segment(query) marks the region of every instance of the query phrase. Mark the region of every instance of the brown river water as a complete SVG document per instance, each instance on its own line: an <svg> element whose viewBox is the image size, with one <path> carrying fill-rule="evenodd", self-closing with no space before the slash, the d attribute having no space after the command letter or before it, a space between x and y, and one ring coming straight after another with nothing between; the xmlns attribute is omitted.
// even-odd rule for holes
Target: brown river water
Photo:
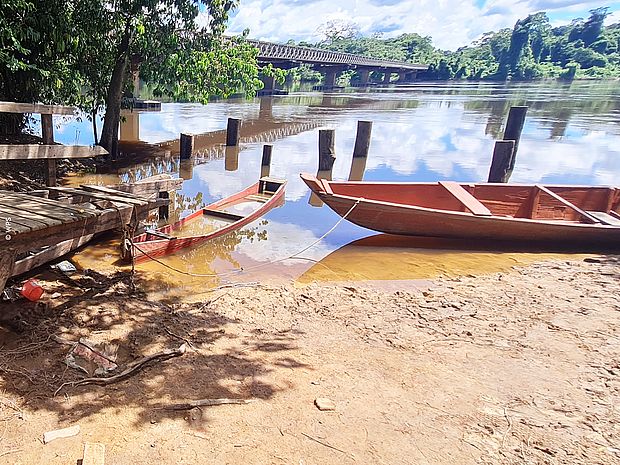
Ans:
<svg viewBox="0 0 620 465"><path fill-rule="evenodd" d="M71 184L131 182L164 172L186 179L182 189L172 198L171 221L253 184L259 178L262 148L265 143L273 144L271 176L287 179L286 202L243 230L161 260L169 266L183 271L213 277L195 277L179 274L153 261L137 265L146 286L155 295L162 293L193 297L214 286L241 281L281 282L293 280L301 284L317 281L374 281L426 279L438 276L500 271L515 265L552 257L573 258L581 256L562 250L535 250L489 243L385 236L344 221L328 236L294 260L266 263L296 254L326 233L340 218L326 206L316 206L298 173L318 171L318 129L336 129L336 160L331 178L406 181L486 181L495 139L500 139L510 105L527 105L529 109L511 182L603 185L620 183L620 82L576 82L572 84L419 84L405 87L352 89L337 93L294 93L280 97L219 101L204 105L185 103L163 103L161 112L127 112L121 128L123 159L101 173L75 174L66 181ZM73 256L78 265L103 271L120 267L116 240L103 238ZM92 143L90 122L64 119L56 121L58 140L65 143ZM372 139L368 160L352 165L352 152L358 120L373 121ZM238 149L223 148L227 117L242 118L241 143ZM177 138L181 132L196 134L194 162L179 162Z"/></svg>

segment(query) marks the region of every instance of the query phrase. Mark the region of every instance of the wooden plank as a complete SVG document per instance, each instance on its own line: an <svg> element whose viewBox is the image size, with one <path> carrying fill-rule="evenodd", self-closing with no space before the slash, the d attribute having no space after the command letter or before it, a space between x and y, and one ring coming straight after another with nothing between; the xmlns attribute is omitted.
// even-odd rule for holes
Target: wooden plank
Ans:
<svg viewBox="0 0 620 465"><path fill-rule="evenodd" d="M0 250L0 292L3 292L7 279L12 275L12 271L17 251L13 248L5 248Z"/></svg>
<svg viewBox="0 0 620 465"><path fill-rule="evenodd" d="M488 208L472 195L463 188L459 183L452 181L439 181L439 185L443 187L466 208L473 214L479 216L492 216L491 212Z"/></svg>
<svg viewBox="0 0 620 465"><path fill-rule="evenodd" d="M160 180L144 182L140 182L131 184L124 184L108 185L107 187L115 190L138 195L145 195L162 192L168 192L177 190L181 188L184 180L181 178L176 178L174 179Z"/></svg>
<svg viewBox="0 0 620 465"><path fill-rule="evenodd" d="M17 276L26 273L31 270L44 264L57 259L75 250L90 241L93 237L93 235L88 235L77 238L67 240L55 245L52 245L41 251L30 256L24 258L16 262L13 268L12 276Z"/></svg>
<svg viewBox="0 0 620 465"><path fill-rule="evenodd" d="M592 216L598 220L602 223L608 225L616 226L620 226L620 219L614 217L605 212L597 211L588 211L587 213Z"/></svg>
<svg viewBox="0 0 620 465"><path fill-rule="evenodd" d="M14 206L20 207L25 201L37 203L41 207L46 207L52 209L57 209L70 212L77 214L81 214L88 210L78 206L72 205L54 200L26 194L9 191L0 191L0 199L10 199Z"/></svg>
<svg viewBox="0 0 620 465"><path fill-rule="evenodd" d="M91 217L96 215L95 210L77 209L70 210L64 207L64 203L56 202L57 205L46 205L40 202L45 199L23 195L20 197L13 197L3 196L0 202L0 204L21 210L21 217L28 217L28 214L35 214L53 221L59 220L65 223L70 223L85 217Z"/></svg>
<svg viewBox="0 0 620 465"><path fill-rule="evenodd" d="M20 225L26 226L31 230L35 230L60 224L64 223L56 217L39 214L38 212L26 210L22 208L16 208L12 206L6 205L0 200L0 212L4 218L10 218L10 223L16 223ZM4 225L1 226L4 230Z"/></svg>
<svg viewBox="0 0 620 465"><path fill-rule="evenodd" d="M54 145L24 144L20 145L0 145L0 160L15 160L38 159L64 159L87 158L108 155L108 152L100 146L90 147L92 146L76 146Z"/></svg>
<svg viewBox="0 0 620 465"><path fill-rule="evenodd" d="M592 224L601 222L596 218L567 200L543 186L541 185L536 185L536 188L555 199L570 209L574 211L584 218L587 222Z"/></svg>
<svg viewBox="0 0 620 465"><path fill-rule="evenodd" d="M75 107L56 105L48 105L37 103L0 102L0 112L5 113L27 113L48 114L69 115L73 115L79 110Z"/></svg>
<svg viewBox="0 0 620 465"><path fill-rule="evenodd" d="M100 443L84 443L84 450L83 454L82 465L105 465L105 445Z"/></svg>
<svg viewBox="0 0 620 465"><path fill-rule="evenodd" d="M128 199L132 201L137 201L148 202L148 199L145 198L143 199L133 193L129 193L121 191L118 191L112 188L106 186L88 185L81 185L80 188L86 191L90 192L103 194L107 197L111 199L114 197L119 198Z"/></svg>
<svg viewBox="0 0 620 465"><path fill-rule="evenodd" d="M91 234L94 234L115 229L130 222L135 207L128 205L121 207L101 211L97 216L81 218L71 223L65 223L31 232L14 236L10 242L11 247L16 249L18 253L24 252L46 246L57 244L66 240ZM6 242L0 244L0 254L8 246Z"/></svg>
<svg viewBox="0 0 620 465"><path fill-rule="evenodd" d="M54 187L49 190L73 195L77 195L85 197L124 203L139 206L144 206L148 204L148 200L134 197L113 195L108 193L95 192L83 189L59 187ZM102 188L107 191L114 192L112 189ZM91 186L92 189L98 188L98 186Z"/></svg>
<svg viewBox="0 0 620 465"><path fill-rule="evenodd" d="M246 217L239 215L219 210L205 208L203 211L204 215L212 216L233 221L238 221Z"/></svg>

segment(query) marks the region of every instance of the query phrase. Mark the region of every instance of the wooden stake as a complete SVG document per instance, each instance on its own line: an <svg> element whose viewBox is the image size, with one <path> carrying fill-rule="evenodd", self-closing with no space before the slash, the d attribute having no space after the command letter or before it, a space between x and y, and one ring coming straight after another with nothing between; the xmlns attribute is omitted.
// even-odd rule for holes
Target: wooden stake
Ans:
<svg viewBox="0 0 620 465"><path fill-rule="evenodd" d="M169 205L170 204L159 207L159 218L167 220L169 217ZM158 193L158 197L162 199L169 199L170 197L169 192L167 191L161 191Z"/></svg>
<svg viewBox="0 0 620 465"><path fill-rule="evenodd" d="M15 261L16 255L16 251L12 248L4 248L0 250L0 294L4 289L7 279L12 276L12 273ZM0 241L6 242L5 236L6 232L0 236ZM5 228L1 227L0 231Z"/></svg>
<svg viewBox="0 0 620 465"><path fill-rule="evenodd" d="M494 149L492 161L489 173L488 182L493 183L507 183L512 173L510 165L515 147L515 141L511 140L507 140L505 141L496 141Z"/></svg>
<svg viewBox="0 0 620 465"><path fill-rule="evenodd" d="M237 146L239 142L241 121L240 119L228 118L227 130L226 145L229 146Z"/></svg>
<svg viewBox="0 0 620 465"><path fill-rule="evenodd" d="M193 150L194 142L194 136L189 134L180 134L180 160L187 160L191 158Z"/></svg>
<svg viewBox="0 0 620 465"><path fill-rule="evenodd" d="M368 155L371 138L372 126L373 123L370 121L358 121L356 139L353 154L353 158L366 158Z"/></svg>
<svg viewBox="0 0 620 465"><path fill-rule="evenodd" d="M271 158L273 147L272 145L264 145L263 150L261 165L261 178L270 176L270 168Z"/></svg>
<svg viewBox="0 0 620 465"><path fill-rule="evenodd" d="M43 143L46 145L50 145L54 144L53 125L53 121L52 114L41 114L42 135ZM48 186L56 186L56 173L57 165L55 159L49 159L45 162L47 163L46 184Z"/></svg>
<svg viewBox="0 0 620 465"><path fill-rule="evenodd" d="M319 130L319 171L331 171L336 158L335 151L335 130Z"/></svg>
<svg viewBox="0 0 620 465"><path fill-rule="evenodd" d="M527 106L514 106L510 108L509 114L504 133L503 140L510 140L514 141L514 147L509 167L511 173L516 163L516 156L521 135L524 125L527 110Z"/></svg>

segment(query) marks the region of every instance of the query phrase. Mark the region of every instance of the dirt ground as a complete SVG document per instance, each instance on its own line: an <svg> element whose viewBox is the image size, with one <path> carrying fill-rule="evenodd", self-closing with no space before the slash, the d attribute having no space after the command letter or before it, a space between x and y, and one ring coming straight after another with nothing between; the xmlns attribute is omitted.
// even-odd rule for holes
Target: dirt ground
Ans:
<svg viewBox="0 0 620 465"><path fill-rule="evenodd" d="M77 464L85 442L98 442L106 445L106 464L523 464L620 464L620 259L609 255L584 261L539 263L504 273L435 280L425 289L406 281L382 290L361 284L226 288L215 291L210 300L194 303L150 302L130 292L127 278L81 277L72 284L57 283L64 297L55 296L49 307L28 305L3 309L5 324L13 327L0 333L0 462L10 464ZM187 344L186 354L152 364L123 381L107 386L65 386L55 395L62 383L79 380L83 375L63 363L71 346L59 343L53 336L118 344L118 370L142 356ZM255 402L172 411L164 408L180 401L221 398L250 399ZM43 432L75 425L81 428L79 435L42 444ZM322 412L314 404L316 398L330 398L336 410Z"/></svg>

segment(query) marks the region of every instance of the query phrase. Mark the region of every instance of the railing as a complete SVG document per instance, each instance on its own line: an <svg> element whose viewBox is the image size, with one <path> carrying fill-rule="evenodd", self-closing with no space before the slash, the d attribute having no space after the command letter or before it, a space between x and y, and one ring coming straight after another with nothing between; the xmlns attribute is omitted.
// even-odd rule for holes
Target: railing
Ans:
<svg viewBox="0 0 620 465"><path fill-rule="evenodd" d="M316 48L288 45L252 40L248 40L248 42L259 49L258 59L270 60L274 59L296 61L319 64L348 65L388 68L416 71L428 69L427 65L373 58L348 53L325 50Z"/></svg>

